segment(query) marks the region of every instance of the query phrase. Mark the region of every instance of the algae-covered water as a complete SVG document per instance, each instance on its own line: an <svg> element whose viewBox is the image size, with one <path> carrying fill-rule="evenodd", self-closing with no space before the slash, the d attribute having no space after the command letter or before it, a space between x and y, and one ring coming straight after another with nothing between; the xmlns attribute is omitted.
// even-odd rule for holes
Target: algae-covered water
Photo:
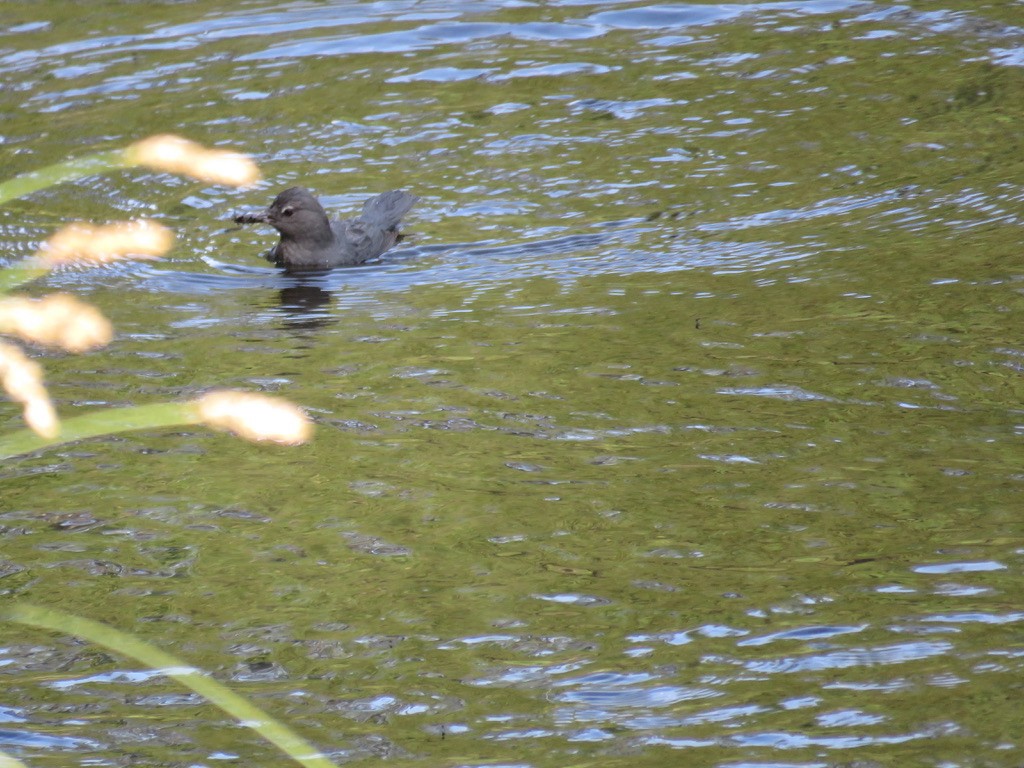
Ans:
<svg viewBox="0 0 1024 768"><path fill-rule="evenodd" d="M752 2L647 5L624 1L186 3L0 3L0 155L4 177L167 130L255 156L267 182L244 192L142 170L85 178L0 207L1 263L17 262L65 220L151 216L176 229L179 243L164 262L58 271L27 292L70 291L99 306L119 331L110 348L78 358L36 350L62 415L190 396L219 385L278 394L304 406L319 425L313 445L294 449L250 445L197 428L129 433L6 461L0 470L0 598L68 610L131 632L204 669L290 724L340 764L561 766L1016 766L1024 762L1024 498L1024 227L1024 9L1019 2ZM58 634L7 624L0 627L0 748L31 765L279 765L285 759L209 705L132 661ZM296 279L260 260L274 233L230 222L295 183L312 188L329 208L348 214L373 193L404 187L422 198L407 220L408 239L376 264ZM0 401L0 430L21 428L19 407Z"/></svg>

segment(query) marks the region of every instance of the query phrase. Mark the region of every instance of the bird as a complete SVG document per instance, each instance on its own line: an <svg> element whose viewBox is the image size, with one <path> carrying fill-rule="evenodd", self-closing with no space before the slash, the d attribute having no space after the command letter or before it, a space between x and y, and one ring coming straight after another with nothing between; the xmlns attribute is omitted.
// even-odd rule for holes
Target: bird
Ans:
<svg viewBox="0 0 1024 768"><path fill-rule="evenodd" d="M403 190L392 190L366 200L359 217L342 220L331 220L317 198L304 187L292 187L279 193L266 210L256 213L246 213L235 216L234 221L241 224L268 223L279 232L280 240L264 257L289 272L331 269L340 266L356 265L378 257L402 239L398 226L402 218L420 198Z"/></svg>

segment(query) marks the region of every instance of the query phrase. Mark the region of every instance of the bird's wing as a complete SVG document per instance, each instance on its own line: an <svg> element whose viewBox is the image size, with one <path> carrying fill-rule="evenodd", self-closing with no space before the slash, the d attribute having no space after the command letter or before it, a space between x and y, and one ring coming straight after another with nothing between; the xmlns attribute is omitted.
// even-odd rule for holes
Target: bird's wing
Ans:
<svg viewBox="0 0 1024 768"><path fill-rule="evenodd" d="M353 263L360 263L379 256L396 242L396 233L392 231L387 231L375 225L359 219L351 219L339 222L334 225L336 236L346 261Z"/></svg>

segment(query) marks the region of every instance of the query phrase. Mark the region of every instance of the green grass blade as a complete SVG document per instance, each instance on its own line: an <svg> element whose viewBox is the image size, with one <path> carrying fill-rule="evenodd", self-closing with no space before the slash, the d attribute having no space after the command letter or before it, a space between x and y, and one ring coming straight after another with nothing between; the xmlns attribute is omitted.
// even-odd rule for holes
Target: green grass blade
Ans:
<svg viewBox="0 0 1024 768"><path fill-rule="evenodd" d="M297 762L308 768L336 768L335 764L320 753L314 746L283 724L225 686L173 656L133 636L94 621L73 615L40 607L21 604L0 610L0 618L27 625L71 634L125 655L176 680L259 734Z"/></svg>
<svg viewBox="0 0 1024 768"><path fill-rule="evenodd" d="M4 181L0 181L0 205L42 189L95 174L128 167L124 148L105 151L49 166L39 170L28 172Z"/></svg>
<svg viewBox="0 0 1024 768"><path fill-rule="evenodd" d="M193 405L185 403L156 403L122 408L114 408L88 413L61 421L61 431L58 437L51 439L41 437L27 429L0 436L0 458L8 458L53 446L94 437L141 429L186 425L199 423Z"/></svg>

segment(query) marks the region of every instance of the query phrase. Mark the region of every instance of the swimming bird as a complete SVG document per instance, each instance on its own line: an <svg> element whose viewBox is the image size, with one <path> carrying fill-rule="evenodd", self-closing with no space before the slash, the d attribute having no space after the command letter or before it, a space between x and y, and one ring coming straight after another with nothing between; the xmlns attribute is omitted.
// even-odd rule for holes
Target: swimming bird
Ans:
<svg viewBox="0 0 1024 768"><path fill-rule="evenodd" d="M359 264L379 256L402 239L398 226L401 219L420 198L400 190L392 190L368 199L358 217L344 220L331 220L315 196L303 187L292 187L281 192L265 211L234 216L235 223L268 223L280 233L280 240L265 257L288 271L324 270L339 266Z"/></svg>

